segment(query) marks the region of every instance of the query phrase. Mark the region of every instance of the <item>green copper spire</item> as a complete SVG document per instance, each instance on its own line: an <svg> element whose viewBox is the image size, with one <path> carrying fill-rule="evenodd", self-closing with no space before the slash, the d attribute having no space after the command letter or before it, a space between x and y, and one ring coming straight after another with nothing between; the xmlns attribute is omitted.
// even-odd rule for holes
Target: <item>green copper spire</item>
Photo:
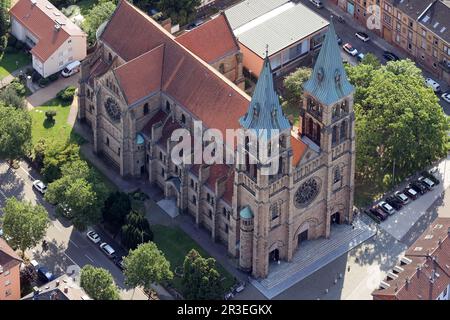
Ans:
<svg viewBox="0 0 450 320"><path fill-rule="evenodd" d="M325 105L331 105L337 102L344 97L353 93L355 89L348 80L343 63L342 64L341 52L338 44L333 22L331 21L326 35L324 40L311 77L308 81L304 83L304 90Z"/></svg>
<svg viewBox="0 0 450 320"><path fill-rule="evenodd" d="M246 129L255 129L258 136L264 133L260 130L266 129L266 138L269 139L271 134L270 130L276 130L283 131L292 128L288 120L283 113L278 96L274 88L273 76L269 59L266 52L263 68L261 72L250 104L247 112L240 120L241 126Z"/></svg>

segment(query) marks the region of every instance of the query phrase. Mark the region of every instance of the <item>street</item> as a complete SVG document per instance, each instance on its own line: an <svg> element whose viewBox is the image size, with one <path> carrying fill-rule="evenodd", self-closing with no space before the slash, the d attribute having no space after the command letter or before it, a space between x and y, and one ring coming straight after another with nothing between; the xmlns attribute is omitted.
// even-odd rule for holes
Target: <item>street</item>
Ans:
<svg viewBox="0 0 450 320"><path fill-rule="evenodd" d="M49 213L49 217L51 222L45 238L48 243L48 250L43 251L40 245L27 252L27 256L31 259L37 260L39 264L45 266L57 276L67 272L70 274L72 269L77 271L78 267L82 267L87 264L107 269L113 276L117 285L121 289L121 299L131 299L148 300L148 297L139 289L135 290L126 288L124 282L124 277L120 269L99 250L98 246L89 241L85 235L74 229L72 225L63 219L55 217L55 212L53 206L44 201L43 197L32 188L33 177L38 175L28 168L26 163L21 162L21 166L18 170L11 169L6 162L0 161L0 208L4 206L6 198L13 196L19 199L23 199L43 205ZM119 245L99 230L96 230L104 241L112 245L120 255ZM161 299L166 298L159 293Z"/></svg>
<svg viewBox="0 0 450 320"><path fill-rule="evenodd" d="M324 4L324 8L320 9L316 8L309 0L301 0L300 2L329 21L332 16L341 16L345 19L345 23L338 22L335 18L334 21L335 29L337 34L342 40L342 45L346 43L351 43L353 47L363 54L372 53L384 64L388 61L383 56L384 51L388 51L392 52L402 59L409 57L404 52L399 49L394 47L353 19L350 15L331 3L327 0L321 0ZM359 31L364 32L370 36L370 40L366 42L360 41L354 34ZM357 63L356 59L345 52L341 49L343 59L354 65ZM440 99L440 104L447 115L450 115L450 103L445 102L443 99ZM442 88L442 92L447 92L450 90L450 86L443 81L438 81ZM434 75L419 66L425 78L429 77L436 80Z"/></svg>

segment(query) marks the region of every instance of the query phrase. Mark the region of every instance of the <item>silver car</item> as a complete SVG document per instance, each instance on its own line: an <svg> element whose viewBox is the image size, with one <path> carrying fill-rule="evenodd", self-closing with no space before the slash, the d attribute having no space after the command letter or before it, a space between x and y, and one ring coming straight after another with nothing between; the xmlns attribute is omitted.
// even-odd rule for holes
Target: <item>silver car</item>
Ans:
<svg viewBox="0 0 450 320"><path fill-rule="evenodd" d="M33 183L33 187L37 190L42 194L45 194L47 190L47 186L40 180L35 180Z"/></svg>

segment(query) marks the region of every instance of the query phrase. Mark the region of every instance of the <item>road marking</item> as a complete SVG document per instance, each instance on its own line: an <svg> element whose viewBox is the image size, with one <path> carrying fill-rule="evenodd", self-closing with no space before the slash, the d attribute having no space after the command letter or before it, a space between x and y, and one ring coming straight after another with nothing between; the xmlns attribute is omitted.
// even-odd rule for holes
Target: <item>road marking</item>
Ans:
<svg viewBox="0 0 450 320"><path fill-rule="evenodd" d="M75 247L79 248L79 247L75 242L70 239L69 238L69 242L73 244Z"/></svg>
<svg viewBox="0 0 450 320"><path fill-rule="evenodd" d="M25 170L22 166L19 166L22 171L23 171L33 180L31 181L37 180L35 178L31 176L29 172Z"/></svg>
<svg viewBox="0 0 450 320"><path fill-rule="evenodd" d="M90 261L94 263L94 260L91 258L86 254L85 253L85 257L90 260Z"/></svg>
<svg viewBox="0 0 450 320"><path fill-rule="evenodd" d="M74 264L79 265L71 258L70 258L71 257L64 252L64 254L68 259L69 257L69 260Z"/></svg>

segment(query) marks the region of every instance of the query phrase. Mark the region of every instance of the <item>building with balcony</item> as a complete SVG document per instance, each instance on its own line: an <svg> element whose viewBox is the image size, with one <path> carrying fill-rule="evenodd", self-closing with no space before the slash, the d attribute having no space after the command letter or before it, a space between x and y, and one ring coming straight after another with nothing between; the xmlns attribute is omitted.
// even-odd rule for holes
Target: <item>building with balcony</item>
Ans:
<svg viewBox="0 0 450 320"><path fill-rule="evenodd" d="M12 248L8 245L4 239L0 237L0 300L19 300L21 296L20 283L20 267L22 260Z"/></svg>

